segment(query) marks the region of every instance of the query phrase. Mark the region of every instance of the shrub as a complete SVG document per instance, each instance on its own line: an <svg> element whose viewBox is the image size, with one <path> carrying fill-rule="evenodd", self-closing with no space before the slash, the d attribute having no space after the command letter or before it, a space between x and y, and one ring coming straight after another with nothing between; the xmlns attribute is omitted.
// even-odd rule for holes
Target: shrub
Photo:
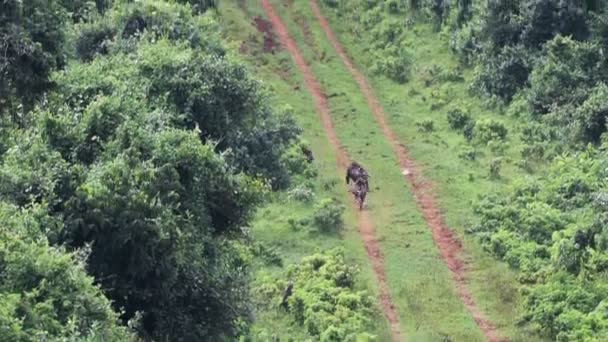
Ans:
<svg viewBox="0 0 608 342"><path fill-rule="evenodd" d="M527 81L531 68L527 51L520 47L505 46L500 53L495 55L489 52L482 55L480 64L475 69L475 78L473 87L483 96L497 97L505 102L510 102L513 97L517 92Z"/></svg>
<svg viewBox="0 0 608 342"><path fill-rule="evenodd" d="M288 191L288 199L293 200L304 202L310 202L313 198L314 200L315 195L314 191L305 184L301 184Z"/></svg>
<svg viewBox="0 0 608 342"><path fill-rule="evenodd" d="M272 246L270 248L263 243L258 242L253 245L252 249L254 256L259 257L264 263L268 265L272 265L281 267L283 265L283 261L278 249Z"/></svg>
<svg viewBox="0 0 608 342"><path fill-rule="evenodd" d="M333 199L325 198L320 201L315 205L313 219L315 226L324 232L336 231L340 229L343 224L342 215L345 209L343 205L339 204Z"/></svg>
<svg viewBox="0 0 608 342"><path fill-rule="evenodd" d="M605 209L606 198L603 184L607 172L605 168L608 157L605 153L591 150L576 155L559 157L553 162L547 173L541 177L519 179L508 192L488 196L476 205L475 210L480 222L473 230L484 246L498 258L508 263L510 267L517 269L519 281L525 284L523 321L557 341L579 340L603 341L608 333L608 320L603 312L599 317L598 311L604 311L606 286L603 275L608 259L605 227L608 221Z"/></svg>
<svg viewBox="0 0 608 342"><path fill-rule="evenodd" d="M281 157L281 163L288 172L290 176L303 176L306 178L313 178L317 176L317 171L311 163L307 159L303 152L303 143L299 143L297 144L293 144L288 148L286 150Z"/></svg>
<svg viewBox="0 0 608 342"><path fill-rule="evenodd" d="M447 117L448 123L451 128L458 131L464 131L465 127L472 121L470 113L467 109L460 106L454 106L448 110Z"/></svg>
<svg viewBox="0 0 608 342"><path fill-rule="evenodd" d="M507 138L508 130L503 123L493 119L480 119L475 123L474 136L477 141L481 143L487 143L491 141L503 141Z"/></svg>
<svg viewBox="0 0 608 342"><path fill-rule="evenodd" d="M391 45L384 49L377 50L376 54L373 60L372 71L378 74L381 74L399 83L406 83L409 79L412 62L411 52L403 45L400 46L396 45Z"/></svg>
<svg viewBox="0 0 608 342"><path fill-rule="evenodd" d="M471 120L464 126L462 133L466 140L470 142L471 141L473 140L475 131L475 127L476 123Z"/></svg>
<svg viewBox="0 0 608 342"><path fill-rule="evenodd" d="M464 160L473 161L475 160L477 156L477 152L474 148L470 147L469 147L458 154L458 157Z"/></svg>
<svg viewBox="0 0 608 342"><path fill-rule="evenodd" d="M293 281L293 295L288 299L289 311L296 323L304 327L309 335L319 340L326 341L348 341L373 339L375 337L365 332L371 325L371 318L374 311L373 299L364 291L355 291L355 277L358 269L345 263L343 249L338 248L322 253L316 254L303 258L300 264L292 266L288 269L287 277Z"/></svg>
<svg viewBox="0 0 608 342"><path fill-rule="evenodd" d="M86 62L92 60L97 55L104 55L108 53L108 43L113 39L116 34L116 29L107 22L105 21L85 25L81 30L76 42L76 54L79 59Z"/></svg>
<svg viewBox="0 0 608 342"><path fill-rule="evenodd" d="M330 7L334 8L338 7L339 1L340 0L323 0L323 3Z"/></svg>
<svg viewBox="0 0 608 342"><path fill-rule="evenodd" d="M585 42L577 42L568 37L557 36L546 44L543 58L539 59L530 77L530 87L527 92L529 105L536 114L546 114L558 106L562 106L566 104L579 104L587 97L589 90L602 73L598 68L602 65L602 57L596 44Z"/></svg>
<svg viewBox="0 0 608 342"><path fill-rule="evenodd" d="M434 131L434 121L430 119L426 119L416 123L417 128L418 126L418 131L425 133L429 133Z"/></svg>
<svg viewBox="0 0 608 342"><path fill-rule="evenodd" d="M500 158L494 158L490 163L489 169L489 173L492 178L499 178L502 164L502 159Z"/></svg>
<svg viewBox="0 0 608 342"><path fill-rule="evenodd" d="M526 160L538 160L542 159L545 155L545 145L541 143L533 143L535 144L526 145L522 148L521 153L521 157Z"/></svg>
<svg viewBox="0 0 608 342"><path fill-rule="evenodd" d="M44 238L40 239L34 236L25 236L20 234L30 222L18 222L22 227L7 227L7 221L3 219L3 226L0 230L0 263L2 267L2 276L0 280L0 330L4 341L28 341L49 340L66 341L75 339L93 341L97 338L109 341L136 341L125 328L120 326L118 316L112 309L109 301L94 283L94 279L86 273L84 260L78 255L67 253L61 248L51 247Z"/></svg>
<svg viewBox="0 0 608 342"><path fill-rule="evenodd" d="M192 7L195 12L199 13L203 13L208 10L211 9L217 9L218 4L220 0L178 0L178 2L183 3L189 3Z"/></svg>

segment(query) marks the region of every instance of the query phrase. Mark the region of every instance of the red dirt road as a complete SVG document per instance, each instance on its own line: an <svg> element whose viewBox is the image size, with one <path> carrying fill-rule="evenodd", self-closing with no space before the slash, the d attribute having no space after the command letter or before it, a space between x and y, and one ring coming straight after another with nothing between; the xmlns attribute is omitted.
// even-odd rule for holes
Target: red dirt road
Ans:
<svg viewBox="0 0 608 342"><path fill-rule="evenodd" d="M270 21L279 37L280 41L290 53L304 77L306 85L314 100L317 111L331 145L337 157L338 166L342 169L346 169L351 161L338 138L334 128L328 103L320 84L316 79L312 70L303 57L294 40L268 0L263 0L262 4ZM359 210L358 221L360 234L363 240L370 260L377 278L380 294L380 302L382 309L390 324L394 341L403 341L400 328L398 315L391 300L384 269L384 263L379 244L375 237L373 222L367 212Z"/></svg>
<svg viewBox="0 0 608 342"><path fill-rule="evenodd" d="M455 234L445 223L439 208L436 204L434 196L433 185L424 178L420 168L416 166L415 162L410 156L405 146L400 143L397 137L390 127L386 119L386 115L379 101L364 75L355 67L334 33L325 17L323 16L316 0L311 0L310 3L313 11L328 39L343 62L355 79L364 95L371 109L376 120L382 129L384 134L390 143L402 169L406 180L411 186L416 200L431 231L435 242L439 249L443 259L451 271L460 298L484 334L488 341L494 342L505 341L498 335L496 327L489 321L475 303L467 285L466 274L466 265L461 258L463 251L461 242Z"/></svg>

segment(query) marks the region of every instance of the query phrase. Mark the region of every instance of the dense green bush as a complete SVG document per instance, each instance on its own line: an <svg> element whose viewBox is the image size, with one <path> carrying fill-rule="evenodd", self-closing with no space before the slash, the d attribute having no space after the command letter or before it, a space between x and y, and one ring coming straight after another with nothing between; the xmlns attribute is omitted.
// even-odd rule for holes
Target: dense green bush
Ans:
<svg viewBox="0 0 608 342"><path fill-rule="evenodd" d="M76 41L76 53L77 57L86 62L92 60L97 55L103 55L109 53L108 45L116 34L116 28L106 21L101 21L84 25L80 30L79 35Z"/></svg>
<svg viewBox="0 0 608 342"><path fill-rule="evenodd" d="M20 106L26 106L25 110L31 109L36 102L52 85L49 76L52 71L63 66L65 59L64 47L65 41L65 24L68 19L68 14L60 0L30 0L16 1L2 1L0 8L0 62L0 114L7 115L11 112L14 120Z"/></svg>
<svg viewBox="0 0 608 342"><path fill-rule="evenodd" d="M410 53L406 47L395 45L390 45L384 49L380 49L375 52L375 57L372 64L372 71L385 76L400 83L404 83L408 81L410 76L410 71L412 63L412 58Z"/></svg>
<svg viewBox="0 0 608 342"><path fill-rule="evenodd" d="M475 140L481 143L486 144L493 141L502 141L506 140L508 134L508 130L505 125L501 122L493 119L479 119L475 124L474 132Z"/></svg>
<svg viewBox="0 0 608 342"><path fill-rule="evenodd" d="M132 339L127 330L118 325L118 316L113 311L109 302L104 296L101 290L93 284L93 278L87 275L83 256L67 253L64 249L49 246L44 237L47 229L55 230L45 224L52 224L53 220L46 215L43 208L23 211L1 203L0 216L2 223L0 230L0 265L2 265L2 277L0 277L0 334L3 340L12 341L66 340L76 338L85 341L93 341L102 339L106 341L127 341Z"/></svg>
<svg viewBox="0 0 608 342"><path fill-rule="evenodd" d="M434 121L430 119L426 119L421 121L416 122L416 126L417 126L419 132L428 133L430 133L434 131L435 129L434 125Z"/></svg>
<svg viewBox="0 0 608 342"><path fill-rule="evenodd" d="M539 60L530 77L529 102L535 113L543 114L549 112L556 106L561 106L569 103L578 104L585 98L587 91L597 80L602 74L598 68L601 64L597 46L591 43L577 42L567 37L558 36L545 46L545 56Z"/></svg>
<svg viewBox="0 0 608 342"><path fill-rule="evenodd" d="M0 305L0 319L7 321L15 340L54 339L127 340L126 332L115 323L119 313L123 324L129 323L143 339L161 340L206 340L233 339L250 320L249 282L251 255L243 243L252 213L265 198L269 184L275 188L286 187L293 177L310 177L315 171L292 146L300 131L289 111L277 111L269 105L267 90L222 43L213 16L197 14L212 2L195 2L199 7L163 1L147 0L135 3L117 1L109 8L104 0L96 3L107 10L103 16L75 14L73 25L58 2L51 1L46 8L35 1L5 2L0 13L2 34L20 30L19 24L30 25L9 43L20 49L2 55L2 90L11 89L8 99L13 105L26 100L34 104L38 95L48 91L36 110L28 114L20 129L3 125L2 157L0 165L0 199L18 208L44 208L44 214L28 212L23 234L12 240L0 238L0 260L10 248L11 258L25 257L32 260L22 264L24 272L36 265L48 265L53 274L36 276L31 285L17 282L7 292L7 306ZM102 288L94 288L80 265L72 266L71 252L89 248L86 270ZM23 69L13 68L13 53L25 56ZM0 211L5 225L16 220ZM78 282L64 287L60 277ZM276 263L271 251L258 251ZM32 62L22 52L38 54ZM31 67L33 62L44 64L44 70ZM73 2L74 9L92 3ZM45 260L55 256L57 267ZM23 95L20 91L15 82L23 82ZM0 291L6 279L1 271ZM19 322L31 308L31 317ZM56 285L45 284L44 276ZM53 296L41 293L50 288ZM70 301L61 305L62 295ZM30 78L22 73L37 72ZM73 288L81 285L83 294ZM40 20L32 26L29 19Z"/></svg>
<svg viewBox="0 0 608 342"><path fill-rule="evenodd" d="M605 307L605 296L604 273L608 264L608 238L604 228L607 221L604 180L607 175L608 158L604 153L591 150L580 154L556 159L547 175L536 179L521 179L508 193L485 197L475 208L480 219L477 226L471 229L490 252L520 271L519 280L530 288L525 293L525 313L522 318L541 332L556 340L579 340L602 341L608 334L608 317L600 311Z"/></svg>
<svg viewBox="0 0 608 342"><path fill-rule="evenodd" d="M345 209L344 206L336 202L336 200L329 198L324 198L315 204L313 222L320 231L327 232L334 232L342 228L343 222L342 216Z"/></svg>
<svg viewBox="0 0 608 342"><path fill-rule="evenodd" d="M510 102L519 89L527 83L530 70L529 54L520 46L506 46L497 54L484 53L480 58L480 62L475 69L475 80L473 85L482 96L495 96L506 102Z"/></svg>
<svg viewBox="0 0 608 342"><path fill-rule="evenodd" d="M450 127L455 130L460 131L464 130L466 126L470 125L472 120L469 110L460 106L454 106L449 109L447 113L447 120Z"/></svg>
<svg viewBox="0 0 608 342"><path fill-rule="evenodd" d="M347 264L342 249L334 249L323 253L319 253L303 258L299 264L289 266L285 278L293 283L293 294L289 297L287 308L295 323L304 327L307 333L315 340L328 341L372 341L376 337L366 332L371 328L371 318L375 312L373 299L364 291L357 291L355 282L358 270L353 266ZM277 281L273 279L265 279L258 286L256 291L263 301L271 299L272 303L280 303L282 294L287 282L286 280Z"/></svg>

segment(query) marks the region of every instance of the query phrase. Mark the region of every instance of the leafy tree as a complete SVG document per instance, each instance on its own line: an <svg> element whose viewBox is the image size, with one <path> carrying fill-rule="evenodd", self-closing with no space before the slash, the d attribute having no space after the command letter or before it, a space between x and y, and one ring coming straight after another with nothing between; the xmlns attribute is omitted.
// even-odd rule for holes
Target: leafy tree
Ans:
<svg viewBox="0 0 608 342"><path fill-rule="evenodd" d="M522 28L520 23L518 22L517 17L520 13L521 0L488 0L486 10L483 14L482 23L482 33L484 38L488 40L492 48L495 51L506 46L514 45L518 43Z"/></svg>
<svg viewBox="0 0 608 342"><path fill-rule="evenodd" d="M65 40L64 26L67 17L67 13L58 0L5 0L0 5L0 51L4 51L0 55L0 107L4 111L12 110L14 116L19 104L24 105L26 110L30 108L41 95L50 88L52 84L48 78L51 71L63 65L64 61L63 45Z"/></svg>
<svg viewBox="0 0 608 342"><path fill-rule="evenodd" d="M505 46L499 54L494 55L487 51L481 58L481 63L475 68L475 74L474 87L479 91L481 95L495 96L506 102L510 102L519 89L527 83L529 74L531 69L529 58L526 51L520 46Z"/></svg>
<svg viewBox="0 0 608 342"><path fill-rule="evenodd" d="M74 198L70 200L64 213L66 225L63 241L74 248L93 242L89 264L89 269L108 291L108 295L125 310L124 319L131 319L138 311L143 313L142 329L145 333L157 338L176 337L200 339L230 333L233 320L246 313L241 305L245 303L244 273L230 264L239 264L238 255L231 256L217 239L218 234L236 231L247 218L257 198L255 184L231 175L226 164L207 146L203 145L194 134L172 130L161 132L157 137L132 126L127 131L132 142L122 155L94 167Z"/></svg>
<svg viewBox="0 0 608 342"><path fill-rule="evenodd" d="M602 74L597 69L602 58L598 53L598 47L592 43L582 42L577 42L567 37L559 36L547 43L545 56L539 60L530 77L529 102L535 113L545 114L555 107L570 103L579 105L585 98L589 88L597 81L596 77Z"/></svg>
<svg viewBox="0 0 608 342"><path fill-rule="evenodd" d="M540 48L542 44L550 40L558 34L565 36L569 36L576 40L585 40L589 34L589 30L585 13L576 0L562 0L558 1L550 0L536 0L523 3L522 18L524 25L521 37L522 43L528 47L536 49Z"/></svg>
<svg viewBox="0 0 608 342"><path fill-rule="evenodd" d="M0 214L3 223L0 232L0 265L2 269L0 280L0 330L2 339L13 341L35 341L48 339L59 340L77 339L85 341L93 341L101 339L108 341L127 341L133 338L126 329L118 326L118 318L100 289L93 284L93 279L86 274L82 258L75 254L66 253L63 249L49 246L43 236L48 227L43 223L37 227L38 231L32 228L31 222L41 222L29 216L34 215L50 224L51 220L38 210L21 212L13 207L1 203Z"/></svg>

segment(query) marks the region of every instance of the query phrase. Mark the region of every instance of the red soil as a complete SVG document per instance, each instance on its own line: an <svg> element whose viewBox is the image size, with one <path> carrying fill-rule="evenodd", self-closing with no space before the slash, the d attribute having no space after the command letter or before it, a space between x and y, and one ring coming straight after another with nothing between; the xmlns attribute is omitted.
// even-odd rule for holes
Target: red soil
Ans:
<svg viewBox="0 0 608 342"><path fill-rule="evenodd" d="M264 52L268 52L273 53L277 50L280 44L275 40L275 36L273 30L273 24L270 22L260 17L256 17L254 20L254 24L257 30L264 35Z"/></svg>
<svg viewBox="0 0 608 342"><path fill-rule="evenodd" d="M304 77L306 85L313 97L317 111L331 145L337 157L338 166L342 169L347 168L351 160L338 138L332 123L330 111L327 99L319 83L316 79L312 70L303 57L294 40L268 0L263 0L262 4L283 45L287 48ZM359 211L358 220L360 234L363 240L377 278L380 292L380 303L384 313L389 321L394 341L403 341L400 331L398 316L390 297L384 269L384 263L379 244L375 236L373 223L368 213L364 211Z"/></svg>
<svg viewBox="0 0 608 342"><path fill-rule="evenodd" d="M386 119L386 115L379 101L375 95L365 76L355 67L334 33L329 23L323 16L316 0L311 0L310 4L316 17L334 48L357 82L384 134L390 143L403 171L406 181L410 184L416 200L431 231L435 242L438 247L444 261L448 266L455 281L458 294L464 304L488 340L492 342L505 341L499 337L496 327L488 320L477 306L467 286L466 269L466 264L461 258L463 251L462 243L444 221L440 210L435 201L433 185L423 177L421 169L410 156L404 145L400 143L397 137L390 127Z"/></svg>

